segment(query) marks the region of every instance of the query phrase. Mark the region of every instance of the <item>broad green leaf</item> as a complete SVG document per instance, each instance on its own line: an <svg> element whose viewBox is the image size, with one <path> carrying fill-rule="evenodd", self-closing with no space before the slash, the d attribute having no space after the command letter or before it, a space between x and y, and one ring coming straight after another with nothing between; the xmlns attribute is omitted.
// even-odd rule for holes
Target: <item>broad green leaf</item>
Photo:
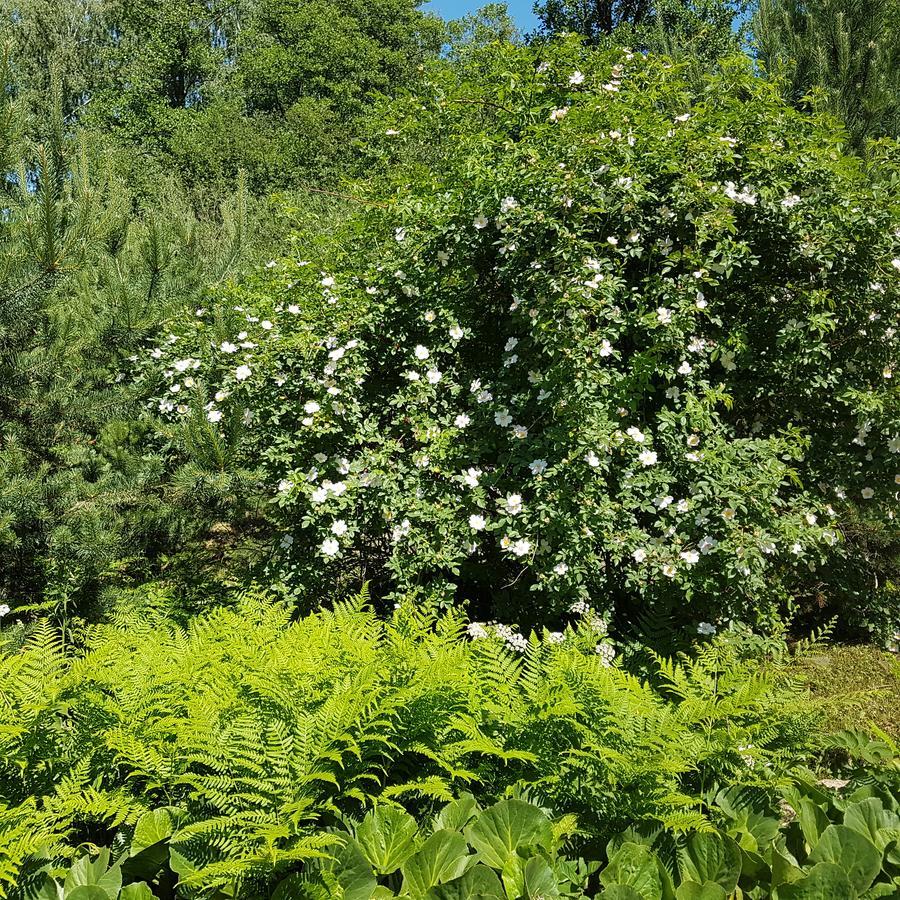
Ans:
<svg viewBox="0 0 900 900"><path fill-rule="evenodd" d="M715 882L722 886L726 893L732 892L737 885L741 870L741 851L737 844L730 838L717 833L693 833L679 853L679 859L682 875L685 879L702 885L707 882Z"/></svg>
<svg viewBox="0 0 900 900"><path fill-rule="evenodd" d="M514 799L501 801L478 815L466 831L467 838L487 865L498 870L502 869L506 861L517 849L525 847L539 847L548 848L552 841L552 829L550 821L543 812L531 804Z"/></svg>
<svg viewBox="0 0 900 900"><path fill-rule="evenodd" d="M388 874L397 870L415 850L414 840L418 829L415 819L404 810L389 806L379 806L376 810L369 812L357 828L356 839L362 852L379 874Z"/></svg>
<svg viewBox="0 0 900 900"><path fill-rule="evenodd" d="M803 871L796 865L793 858L789 858L777 848L773 848L771 858L771 870L772 874L771 879L771 883L773 887L777 886L784 883L793 883L803 877Z"/></svg>
<svg viewBox="0 0 900 900"><path fill-rule="evenodd" d="M144 882L130 884L123 888L120 895L120 900L154 900L154 895L148 885Z"/></svg>
<svg viewBox="0 0 900 900"><path fill-rule="evenodd" d="M516 853L512 853L507 859L500 874L501 880L507 896L519 898L523 896L525 891L525 860Z"/></svg>
<svg viewBox="0 0 900 900"><path fill-rule="evenodd" d="M845 872L838 865L826 862L815 865L805 877L792 884L784 884L777 888L777 900L851 900L855 895Z"/></svg>
<svg viewBox="0 0 900 900"><path fill-rule="evenodd" d="M457 799L444 806L435 818L435 830L461 831L468 823L478 810L478 805L473 795L467 793L462 795Z"/></svg>
<svg viewBox="0 0 900 900"><path fill-rule="evenodd" d="M93 885L81 885L74 888L70 891L66 891L65 896L66 900L113 900L118 895L111 895L101 886L95 884Z"/></svg>
<svg viewBox="0 0 900 900"><path fill-rule="evenodd" d="M797 809L797 817L804 837L809 847L814 847L818 842L821 835L830 824L824 811L809 798L802 798Z"/></svg>
<svg viewBox="0 0 900 900"><path fill-rule="evenodd" d="M881 869L882 855L870 840L858 832L844 825L831 825L824 832L809 856L809 862L812 866L820 862L829 862L840 866L847 875L854 890L859 894L863 893L871 884Z"/></svg>
<svg viewBox="0 0 900 900"><path fill-rule="evenodd" d="M131 855L135 855L145 849L172 836L175 830L175 823L169 811L165 807L145 813L138 819L131 847Z"/></svg>
<svg viewBox="0 0 900 900"><path fill-rule="evenodd" d="M432 887L459 877L464 873L468 860L468 846L464 837L458 831L438 830L433 833L419 850L405 862L402 868L403 876L403 889L415 897L422 896Z"/></svg>
<svg viewBox="0 0 900 900"><path fill-rule="evenodd" d="M459 878L439 886L431 888L426 895L426 900L508 900L499 879L493 870L483 865L478 864L469 869L464 875Z"/></svg>
<svg viewBox="0 0 900 900"><path fill-rule="evenodd" d="M64 896L63 889L50 875L46 875L45 879L37 893L33 895L33 900L63 900Z"/></svg>
<svg viewBox="0 0 900 900"><path fill-rule="evenodd" d="M659 900L663 892L663 887L656 856L646 847L636 844L626 842L616 852L605 869L601 873L600 878L604 885L622 885L633 888L644 900Z"/></svg>
<svg viewBox="0 0 900 900"><path fill-rule="evenodd" d="M708 882L701 884L691 881L686 881L681 884L676 891L676 900L727 900L727 893L720 884L713 882Z"/></svg>
<svg viewBox="0 0 900 900"><path fill-rule="evenodd" d="M611 884L606 886L601 896L605 900L644 900L643 896L632 887L625 885L615 884Z"/></svg>
<svg viewBox="0 0 900 900"><path fill-rule="evenodd" d="M356 841L351 839L339 850L335 854L334 872L343 892L344 900L369 900L377 884L377 880L373 871L372 866Z"/></svg>
<svg viewBox="0 0 900 900"><path fill-rule="evenodd" d="M528 900L548 900L548 898L559 897L560 893L557 877L547 860L542 857L532 857L525 865L525 895Z"/></svg>
<svg viewBox="0 0 900 900"><path fill-rule="evenodd" d="M109 867L110 857L109 850L104 848L98 855L97 859L93 861L86 855L78 859L73 865L67 875L64 886L67 898L75 888L83 886L96 886L102 889L110 900L115 900L122 886L122 876L120 867L116 865Z"/></svg>
<svg viewBox="0 0 900 900"><path fill-rule="evenodd" d="M853 803L847 807L844 813L844 824L868 838L882 853L889 842L897 837L896 831L900 828L900 818L893 812L884 810L882 802L879 798L872 797Z"/></svg>

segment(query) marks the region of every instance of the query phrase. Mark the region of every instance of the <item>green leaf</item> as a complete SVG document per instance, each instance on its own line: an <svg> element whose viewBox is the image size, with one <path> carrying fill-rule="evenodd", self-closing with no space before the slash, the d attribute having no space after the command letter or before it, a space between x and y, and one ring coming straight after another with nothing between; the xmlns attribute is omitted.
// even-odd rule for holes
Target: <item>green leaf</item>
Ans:
<svg viewBox="0 0 900 900"><path fill-rule="evenodd" d="M75 887L72 891L66 891L65 896L66 900L112 900L118 895L111 895L102 887L98 885L83 885Z"/></svg>
<svg viewBox="0 0 900 900"><path fill-rule="evenodd" d="M493 870L481 864L477 864L468 870L462 877L430 889L426 895L426 900L508 900L499 879Z"/></svg>
<svg viewBox="0 0 900 900"><path fill-rule="evenodd" d="M737 844L730 838L717 833L694 833L688 839L685 845L679 852L680 867L684 878L702 885L707 882L715 882L722 886L726 893L732 892L737 885L741 870L741 852Z"/></svg>
<svg viewBox="0 0 900 900"><path fill-rule="evenodd" d="M143 814L138 820L131 846L131 855L136 855L145 849L172 836L175 829L175 823L169 810L162 808Z"/></svg>
<svg viewBox="0 0 900 900"><path fill-rule="evenodd" d="M846 874L838 865L826 862L815 865L805 877L792 884L785 884L777 888L777 900L852 900L854 893Z"/></svg>
<svg viewBox="0 0 900 900"><path fill-rule="evenodd" d="M344 900L369 900L377 884L377 880L373 871L372 866L359 845L355 840L350 839L335 855L335 862L334 867L335 875L343 891Z"/></svg>
<svg viewBox="0 0 900 900"><path fill-rule="evenodd" d="M889 842L897 837L897 829L900 829L900 818L893 812L884 810L881 799L873 797L853 803L847 807L844 813L844 825L858 832L869 839L882 853Z"/></svg>
<svg viewBox="0 0 900 900"><path fill-rule="evenodd" d="M98 855L97 859L92 862L88 855L84 855L75 862L67 874L64 887L67 895L77 887L86 886L96 886L102 889L110 900L114 900L118 895L122 885L122 876L120 867L116 864L109 868L110 854L108 849L104 848Z"/></svg>
<svg viewBox="0 0 900 900"><path fill-rule="evenodd" d="M415 819L404 810L390 806L380 806L375 810L368 813L356 830L356 839L362 852L379 874L388 874L397 870L412 854L415 848L414 839L418 829Z"/></svg>
<svg viewBox="0 0 900 900"><path fill-rule="evenodd" d="M860 895L870 886L881 869L882 855L872 842L858 832L844 825L831 825L824 832L809 856L809 863L813 865L820 862L829 862L840 866L847 875L854 890Z"/></svg>
<svg viewBox="0 0 900 900"><path fill-rule="evenodd" d="M154 900L154 895L145 881L138 883L133 883L123 888L120 895L120 900Z"/></svg>
<svg viewBox="0 0 900 900"><path fill-rule="evenodd" d="M532 857L525 865L525 895L528 900L546 900L546 898L559 897L560 893L558 881L549 863L542 857Z"/></svg>
<svg viewBox="0 0 900 900"><path fill-rule="evenodd" d="M405 862L402 868L403 876L403 889L415 897L422 896L432 887L459 877L464 873L469 858L467 841L458 831L438 830L433 833L419 850Z"/></svg>
<svg viewBox="0 0 900 900"><path fill-rule="evenodd" d="M461 831L468 823L478 810L478 805L473 795L466 792L457 799L445 805L435 818L435 830Z"/></svg>
<svg viewBox="0 0 900 900"><path fill-rule="evenodd" d="M818 805L808 798L802 798L797 811L798 820L805 840L811 847L817 844L821 835L830 824L827 815Z"/></svg>
<svg viewBox="0 0 900 900"><path fill-rule="evenodd" d="M659 900L663 892L663 885L655 855L646 847L626 841L616 852L600 876L603 885L621 885L633 888L644 900Z"/></svg>
<svg viewBox="0 0 900 900"><path fill-rule="evenodd" d="M601 895L604 900L644 900L643 896L632 887L626 885L614 884L607 885Z"/></svg>
<svg viewBox="0 0 900 900"><path fill-rule="evenodd" d="M706 882L702 885L692 881L686 881L681 884L676 891L676 900L726 900L728 894L721 885L715 882Z"/></svg>
<svg viewBox="0 0 900 900"><path fill-rule="evenodd" d="M539 847L548 848L552 842L552 826L545 814L532 804L513 799L501 801L480 814L466 831L467 838L487 865L498 870L502 869L507 859L521 847Z"/></svg>
<svg viewBox="0 0 900 900"><path fill-rule="evenodd" d="M525 862L523 858L514 852L507 859L500 874L501 880L507 896L519 898L523 896L525 891Z"/></svg>

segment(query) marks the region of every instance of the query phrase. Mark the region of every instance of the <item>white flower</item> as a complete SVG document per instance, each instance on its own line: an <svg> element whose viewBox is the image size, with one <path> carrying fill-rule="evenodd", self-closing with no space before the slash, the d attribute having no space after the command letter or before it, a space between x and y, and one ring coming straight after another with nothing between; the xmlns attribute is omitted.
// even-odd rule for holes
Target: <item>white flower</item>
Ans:
<svg viewBox="0 0 900 900"><path fill-rule="evenodd" d="M656 310L658 321L662 324L669 324L672 320L672 311L665 307L660 307Z"/></svg>
<svg viewBox="0 0 900 900"><path fill-rule="evenodd" d="M899 271L900 271L900 258L894 258L891 263L893 267Z"/></svg>
<svg viewBox="0 0 900 900"><path fill-rule="evenodd" d="M327 499L328 495L328 490L325 486L318 488L311 494L311 501L316 504L324 503Z"/></svg>
<svg viewBox="0 0 900 900"><path fill-rule="evenodd" d="M483 639L488 637L489 633L482 623L473 622L468 625L466 630L469 637L473 639Z"/></svg>
<svg viewBox="0 0 900 900"><path fill-rule="evenodd" d="M482 531L486 526L486 519L481 514L471 514L468 521L470 529L476 531Z"/></svg>
<svg viewBox="0 0 900 900"><path fill-rule="evenodd" d="M584 81L585 77L583 73L579 71L575 71L569 78L569 84L573 86L581 85Z"/></svg>
<svg viewBox="0 0 900 900"><path fill-rule="evenodd" d="M219 410L210 410L207 414L207 418L209 422L214 424L220 422L224 414Z"/></svg>
<svg viewBox="0 0 900 900"><path fill-rule="evenodd" d="M600 464L600 460L596 454L593 450L586 452L584 459L587 464L591 467L598 467Z"/></svg>
<svg viewBox="0 0 900 900"><path fill-rule="evenodd" d="M421 377L417 371L413 370L407 370L404 374L405 378L410 381L419 381Z"/></svg>
<svg viewBox="0 0 900 900"><path fill-rule="evenodd" d="M728 507L723 510L721 514L723 518L727 521L733 521L736 517L736 511L732 508Z"/></svg>
<svg viewBox="0 0 900 900"><path fill-rule="evenodd" d="M517 439L524 439L527 437L528 431L527 427L519 425L515 425L513 428L513 437Z"/></svg>
<svg viewBox="0 0 900 900"><path fill-rule="evenodd" d="M340 537L347 533L348 527L344 520L337 520L332 523L331 529L332 533L338 537Z"/></svg>
<svg viewBox="0 0 900 900"><path fill-rule="evenodd" d="M671 387L667 388L665 395L667 399L678 399L681 393L680 389L676 385Z"/></svg>
<svg viewBox="0 0 900 900"><path fill-rule="evenodd" d="M473 225L476 229L480 230L485 228L489 224L489 220L483 215L477 215L473 221Z"/></svg>
<svg viewBox="0 0 900 900"><path fill-rule="evenodd" d="M598 354L602 357L607 357L611 355L613 351L612 345L609 341L604 339L601 344L601 347Z"/></svg>
<svg viewBox="0 0 900 900"><path fill-rule="evenodd" d="M463 329L457 324L452 326L449 331L449 335L453 341L458 341L462 339L464 335Z"/></svg>
<svg viewBox="0 0 900 900"><path fill-rule="evenodd" d="M430 354L429 349L422 345L417 345L414 350L414 354L417 359L423 361L429 358Z"/></svg>
<svg viewBox="0 0 900 900"><path fill-rule="evenodd" d="M565 634L562 632L549 632L547 635L547 642L551 644L561 644L565 642Z"/></svg>
<svg viewBox="0 0 900 900"><path fill-rule="evenodd" d="M565 562L561 562L555 565L553 570L556 575L562 576L566 574L569 570L568 566Z"/></svg>
<svg viewBox="0 0 900 900"><path fill-rule="evenodd" d="M438 262L442 267L446 267L449 261L449 253L445 251L441 250L436 253Z"/></svg>
<svg viewBox="0 0 900 900"><path fill-rule="evenodd" d="M697 629L698 634L705 635L712 635L716 634L717 630L713 624L705 622L700 622Z"/></svg>
<svg viewBox="0 0 900 900"><path fill-rule="evenodd" d="M520 494L514 493L509 493L504 502L507 512L511 515L517 515L522 512L523 508L522 498Z"/></svg>
<svg viewBox="0 0 900 900"><path fill-rule="evenodd" d="M320 405L316 401L307 401L304 405L304 411L309 415L313 415L320 411Z"/></svg>
<svg viewBox="0 0 900 900"><path fill-rule="evenodd" d="M669 578L674 578L677 572L675 566L671 564L664 564L662 567L662 571L665 576Z"/></svg>
<svg viewBox="0 0 900 900"><path fill-rule="evenodd" d="M423 317L426 323L431 323L435 321L437 313L433 310L427 310Z"/></svg>
<svg viewBox="0 0 900 900"><path fill-rule="evenodd" d="M518 202L513 196L507 196L501 200L500 208L501 212L506 213L518 207Z"/></svg>
<svg viewBox="0 0 900 900"><path fill-rule="evenodd" d="M238 346L228 341L225 341L220 344L220 351L229 354L237 353Z"/></svg>
<svg viewBox="0 0 900 900"><path fill-rule="evenodd" d="M865 499L871 499L874 495L874 490L870 487L864 487L861 491L861 496Z"/></svg>
<svg viewBox="0 0 900 900"><path fill-rule="evenodd" d="M900 435L897 435L889 439L887 446L890 453L900 453Z"/></svg>
<svg viewBox="0 0 900 900"><path fill-rule="evenodd" d="M680 123L686 122L691 117L691 113L684 113L675 117L674 121Z"/></svg>
<svg viewBox="0 0 900 900"><path fill-rule="evenodd" d="M700 540L699 549L701 553L705 555L711 553L715 548L719 542L714 537L707 535Z"/></svg>
<svg viewBox="0 0 900 900"><path fill-rule="evenodd" d="M545 459L534 459L529 465L530 472L534 475L541 475L546 469L548 464Z"/></svg>
<svg viewBox="0 0 900 900"><path fill-rule="evenodd" d="M295 304L292 304L287 307L288 312L293 315L297 315L301 312L299 305Z"/></svg>
<svg viewBox="0 0 900 900"><path fill-rule="evenodd" d="M472 467L471 467L463 473L464 479L464 483L469 487L474 488L479 485L479 479L482 474L482 470Z"/></svg>
<svg viewBox="0 0 900 900"><path fill-rule="evenodd" d="M321 545L321 552L326 556L331 557L336 556L339 552L340 547L338 541L333 538L326 538Z"/></svg>
<svg viewBox="0 0 900 900"><path fill-rule="evenodd" d="M725 371L732 371L736 370L735 355L733 351L726 351L721 354L720 360L721 366L727 370Z"/></svg>
<svg viewBox="0 0 900 900"><path fill-rule="evenodd" d="M512 422L512 417L507 410L503 409L495 413L495 423L502 427L508 427Z"/></svg>
<svg viewBox="0 0 900 900"><path fill-rule="evenodd" d="M260 323L260 327L264 330L270 330L274 327L272 322L268 320L264 320Z"/></svg>
<svg viewBox="0 0 900 900"><path fill-rule="evenodd" d="M626 430L626 434L632 438L635 442L639 443L643 443L645 440L645 435L636 427L632 426Z"/></svg>
<svg viewBox="0 0 900 900"><path fill-rule="evenodd" d="M647 557L647 553L645 549L641 548L637 548L631 554L635 562L640 563L644 561Z"/></svg>
<svg viewBox="0 0 900 900"><path fill-rule="evenodd" d="M639 455L639 460L645 468L656 464L658 460L658 457L656 452L648 450L644 450Z"/></svg>
<svg viewBox="0 0 900 900"><path fill-rule="evenodd" d="M697 447L700 443L700 439L699 435L693 434L687 437L686 442L689 447Z"/></svg>
<svg viewBox="0 0 900 900"><path fill-rule="evenodd" d="M555 108L551 111L550 116L550 122L559 122L567 115L569 111L569 107L561 107Z"/></svg>
<svg viewBox="0 0 900 900"><path fill-rule="evenodd" d="M440 382L443 377L441 371L434 369L430 369L426 374L427 379L430 384L435 385Z"/></svg>
<svg viewBox="0 0 900 900"><path fill-rule="evenodd" d="M284 494L288 493L292 489L293 483L288 479L282 479L278 485L278 492Z"/></svg>
<svg viewBox="0 0 900 900"><path fill-rule="evenodd" d="M455 417L454 423L457 428L461 429L465 429L471 422L470 418L467 414L463 413Z"/></svg>
<svg viewBox="0 0 900 900"><path fill-rule="evenodd" d="M10 613L11 609L7 604L0 604L0 618L4 617Z"/></svg>
<svg viewBox="0 0 900 900"><path fill-rule="evenodd" d="M610 246L617 246L619 242L617 237L613 236L609 236L606 240Z"/></svg>
<svg viewBox="0 0 900 900"><path fill-rule="evenodd" d="M677 370L679 374L684 375L692 374L692 367L687 361L683 361Z"/></svg>
<svg viewBox="0 0 900 900"><path fill-rule="evenodd" d="M402 227L395 228L394 237L397 242L403 242L407 235L406 229Z"/></svg>
<svg viewBox="0 0 900 900"><path fill-rule="evenodd" d="M333 361L337 361L343 358L345 354L345 348L339 347L329 352L329 359Z"/></svg>
<svg viewBox="0 0 900 900"><path fill-rule="evenodd" d="M595 648L595 652L600 658L601 664L605 667L609 667L611 666L616 654L615 649L611 644L605 643L599 643Z"/></svg>
<svg viewBox="0 0 900 900"><path fill-rule="evenodd" d="M699 561L699 555L697 551L684 551L679 554L682 560L684 560L687 565L691 566L695 564Z"/></svg>
<svg viewBox="0 0 900 900"><path fill-rule="evenodd" d="M240 365L235 371L235 377L237 381L242 381L250 377L251 373L251 368L247 365Z"/></svg>
<svg viewBox="0 0 900 900"><path fill-rule="evenodd" d="M529 540L525 539L519 539L512 546L512 551L516 556L521 557L527 555L531 550L531 544Z"/></svg>
<svg viewBox="0 0 900 900"><path fill-rule="evenodd" d="M791 194L782 199L781 204L783 208L789 209L793 207L798 204L801 200L800 196L795 194Z"/></svg>
<svg viewBox="0 0 900 900"><path fill-rule="evenodd" d="M514 337L510 337L507 341L504 348L504 352L511 352L519 343L518 339Z"/></svg>
<svg viewBox="0 0 900 900"><path fill-rule="evenodd" d="M322 483L336 496L341 496L346 490L346 485L342 482L333 483L326 481Z"/></svg>
<svg viewBox="0 0 900 900"><path fill-rule="evenodd" d="M669 495L661 495L655 499L654 503L658 509L663 510L665 509L674 502L673 496Z"/></svg>
<svg viewBox="0 0 900 900"><path fill-rule="evenodd" d="M320 283L322 287L329 288L335 286L335 280L332 276L327 276L322 278Z"/></svg>

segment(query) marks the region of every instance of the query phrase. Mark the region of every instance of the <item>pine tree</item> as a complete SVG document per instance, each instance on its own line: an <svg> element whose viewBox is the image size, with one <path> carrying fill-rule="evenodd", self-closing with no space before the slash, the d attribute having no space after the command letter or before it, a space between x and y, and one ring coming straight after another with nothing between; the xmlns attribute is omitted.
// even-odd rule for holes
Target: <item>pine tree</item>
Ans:
<svg viewBox="0 0 900 900"><path fill-rule="evenodd" d="M769 73L782 79L787 96L799 106L814 102L809 95L818 89L820 99L846 126L851 147L860 152L870 138L900 135L900 3L896 0L825 0L810 5L796 0L762 0L753 25L760 60Z"/></svg>

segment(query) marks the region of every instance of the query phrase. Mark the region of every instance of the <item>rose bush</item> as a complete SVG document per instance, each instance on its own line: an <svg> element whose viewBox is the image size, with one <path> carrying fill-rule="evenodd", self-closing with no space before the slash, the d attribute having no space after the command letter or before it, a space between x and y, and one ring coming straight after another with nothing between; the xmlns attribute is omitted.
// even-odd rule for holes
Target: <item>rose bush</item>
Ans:
<svg viewBox="0 0 900 900"><path fill-rule="evenodd" d="M479 55L466 82L436 70L428 92L388 108L371 155L394 159L393 181L373 179L348 249L311 259L288 253L228 296L228 313L199 313L137 366L136 377L159 387L155 400L165 418L190 420L214 438L227 422L242 423L241 454L260 465L280 532L271 571L306 589L344 575L372 579L380 594L425 590L472 603L478 616L548 622L575 605L590 604L620 623L664 612L692 625L736 617L757 622L802 601L839 608L841 574L867 567L854 534L877 527L894 543L900 443L896 368L900 251L897 178L886 158L876 179L840 152L833 123L799 114L737 61L699 89L668 61L621 51L606 54L565 42L535 49L504 47ZM890 619L891 588L882 582L880 619Z"/></svg>

